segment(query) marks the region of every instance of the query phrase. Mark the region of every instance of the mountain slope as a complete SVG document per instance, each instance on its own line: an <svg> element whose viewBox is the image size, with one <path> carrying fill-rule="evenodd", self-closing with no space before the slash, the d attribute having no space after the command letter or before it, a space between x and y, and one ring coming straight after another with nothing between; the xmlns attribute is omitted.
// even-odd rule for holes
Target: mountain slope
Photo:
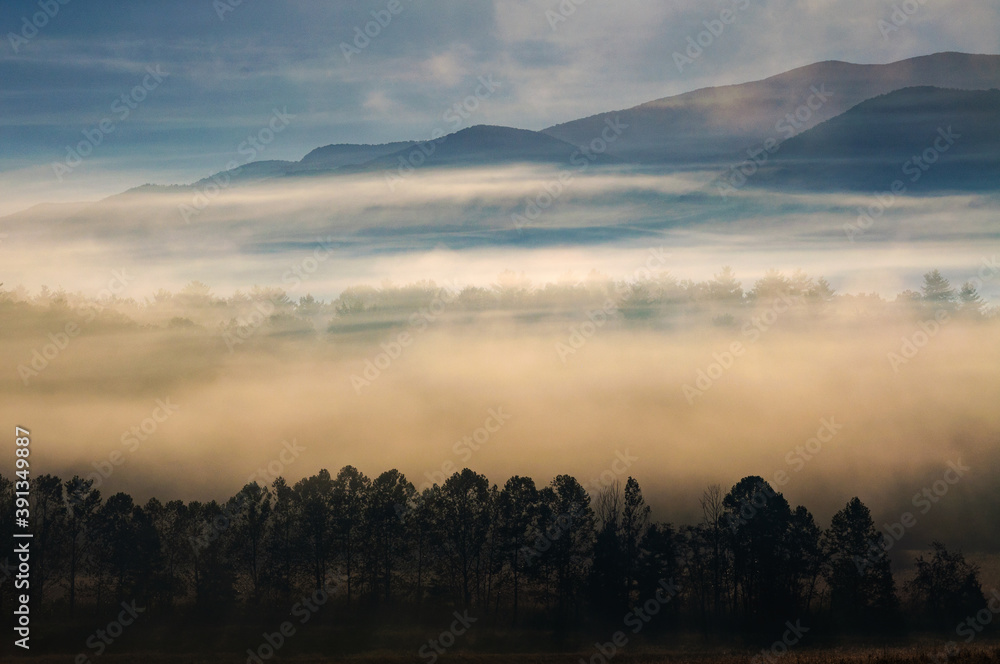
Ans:
<svg viewBox="0 0 1000 664"><path fill-rule="evenodd" d="M860 65L836 61L821 62L792 70L760 81L698 90L649 102L629 109L601 114L553 126L543 130L546 134L577 145L584 145L600 134L605 122L617 118L631 126L608 152L627 161L676 164L707 164L730 161L741 148L759 145L769 138L782 140L840 114L867 99L906 87L929 86L963 89L986 89L1000 86L1000 56L953 53L939 53L882 65Z"/></svg>
<svg viewBox="0 0 1000 664"><path fill-rule="evenodd" d="M233 170L221 172L193 183L190 187L199 189L225 181L227 187L245 185L276 177L375 172L406 167L425 167L478 166L517 163L568 163L580 149L573 145L539 132L499 126L476 125L432 141L400 142L377 145L340 144L325 146L312 151L298 162L276 161L251 162ZM588 161L599 164L618 163L618 159L602 154L592 154ZM150 191L163 189L154 185L145 185L136 190Z"/></svg>
<svg viewBox="0 0 1000 664"><path fill-rule="evenodd" d="M319 170L329 170L341 167L358 165L410 147L414 145L415 141L404 141L376 145L360 144L333 144L314 149L306 155L290 169L290 172L297 172Z"/></svg>
<svg viewBox="0 0 1000 664"><path fill-rule="evenodd" d="M424 142L379 159L360 165L358 170L377 170L399 167L401 162L416 166L470 166L525 162L530 163L569 163L574 154L580 152L576 146L539 132L500 126L478 125L458 131L436 140ZM618 161L603 155L595 155L594 162L609 163Z"/></svg>
<svg viewBox="0 0 1000 664"><path fill-rule="evenodd" d="M1000 188L1000 89L977 91L917 87L902 89L861 103L843 114L786 141L754 181L760 184L816 190L888 190L896 179L913 190L979 190Z"/></svg>

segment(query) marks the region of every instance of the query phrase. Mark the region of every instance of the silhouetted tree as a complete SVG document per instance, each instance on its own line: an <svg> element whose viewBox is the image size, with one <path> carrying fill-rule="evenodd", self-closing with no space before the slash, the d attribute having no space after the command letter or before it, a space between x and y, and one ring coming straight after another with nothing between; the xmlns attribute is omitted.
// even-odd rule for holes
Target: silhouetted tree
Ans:
<svg viewBox="0 0 1000 664"><path fill-rule="evenodd" d="M211 615L216 612L223 611L232 605L236 597L236 575L234 567L228 555L232 548L228 541L232 524L232 515L214 500L204 504L192 503L190 513L201 539L196 541L195 570L194 584L196 605L204 615Z"/></svg>
<svg viewBox="0 0 1000 664"><path fill-rule="evenodd" d="M14 482L0 474L0 539L8 543L13 540L15 512L15 501ZM7 616L7 597L15 595L13 579L13 561L5 551L0 558L0 567L2 567L2 575L0 575L0 610ZM36 600L34 609L42 603ZM36 547L36 558L38 549Z"/></svg>
<svg viewBox="0 0 1000 664"><path fill-rule="evenodd" d="M593 558L590 575L591 597L599 611L605 613L606 617L611 618L620 613L624 603L625 591L624 555L622 537L622 515L624 498L621 483L615 480L600 490L597 496L595 515L597 526L593 551Z"/></svg>
<svg viewBox="0 0 1000 664"><path fill-rule="evenodd" d="M266 560L265 543L268 533L272 511L272 497L267 487L262 487L254 481L245 485L238 494L228 501L227 506L232 519L230 545L236 561L249 579L250 592L249 597L255 604L259 599Z"/></svg>
<svg viewBox="0 0 1000 664"><path fill-rule="evenodd" d="M813 599L816 594L817 583L821 576L825 558L821 542L822 531L816 524L812 515L804 506L798 506L791 515L787 544L788 548L787 578L790 583L789 593L798 615L809 614Z"/></svg>
<svg viewBox="0 0 1000 664"><path fill-rule="evenodd" d="M88 529L92 524L95 513L99 509L101 501L100 491L92 489L93 481L75 476L64 484L64 498L67 505L67 512L65 536L67 541L68 556L67 583L70 616L74 615L76 606L78 578L84 553L88 548L92 540Z"/></svg>
<svg viewBox="0 0 1000 664"><path fill-rule="evenodd" d="M964 619L975 614L986 607L986 601L979 579L979 567L967 563L961 552L951 553L940 542L932 542L932 556L928 560L921 556L916 559L916 575L906 586L909 596L917 605L920 612L930 625L940 628L951 628Z"/></svg>
<svg viewBox="0 0 1000 664"><path fill-rule="evenodd" d="M321 469L318 474L301 480L294 487L300 507L299 513L304 548L315 589L320 589L324 586L332 544L334 515L331 511L333 502L333 481L327 469Z"/></svg>
<svg viewBox="0 0 1000 664"><path fill-rule="evenodd" d="M352 466L346 466L338 472L337 477L333 480L329 503L332 510L334 536L339 543L346 575L347 601L350 605L354 592L354 584L356 576L356 563L363 549L361 532L368 493L371 483L369 478Z"/></svg>
<svg viewBox="0 0 1000 664"><path fill-rule="evenodd" d="M443 547L452 587L457 590L462 605L467 607L472 605L473 592L477 580L475 576L489 526L488 517L489 484L486 478L466 468L447 479L441 488L438 516L443 534Z"/></svg>
<svg viewBox="0 0 1000 664"><path fill-rule="evenodd" d="M830 591L831 608L841 620L858 625L870 624L874 621L884 623L896 609L898 605L890 563L885 547L884 536L876 529L869 510L856 496L841 510L834 515L830 528L826 535L826 545L829 558L826 569L826 578Z"/></svg>
<svg viewBox="0 0 1000 664"><path fill-rule="evenodd" d="M187 589L184 571L191 557L191 546L186 537L188 514L188 507L180 500L169 501L165 506L155 498L151 498L144 507L144 511L151 525L155 530L159 546L158 566L154 568L155 577L150 589L153 600L167 612L172 610L177 599L184 597Z"/></svg>
<svg viewBox="0 0 1000 664"><path fill-rule="evenodd" d="M701 523L676 529L667 523L650 523L651 512L634 477L605 487L594 501L575 478L561 474L540 490L531 478L514 476L501 489L468 468L419 493L398 469L389 470L371 480L349 465L334 478L325 469L290 486L280 477L268 488L251 482L223 503L148 500L141 508L124 492L103 500L89 480L39 476L33 487L34 562L51 590L36 598L43 608L66 600L72 612L134 599L149 610L148 618L175 611L190 611L203 622L224 620L239 605L254 607L274 598L292 602L333 579L351 578L351 586L334 593L334 602L352 610L348 619L405 616L407 612L467 606L481 616L509 616L515 625L530 611L536 625L552 624L559 634L599 617L615 619L654 595L664 580L676 580L682 590L666 610L711 629L744 626L759 628L813 612L818 598L829 598L829 614L845 627L888 628L897 614L897 600L885 540L875 527L868 509L855 497L834 518L824 534L806 507L790 508L784 497L758 476L743 477L726 495L717 484L701 494ZM930 555L916 560L916 576L907 586L908 610L927 625L949 627L986 605L976 567L935 541ZM11 484L0 475L0 509L10 508ZM11 536L12 510L0 515L0 536ZM9 589L0 577L0 606L9 602ZM65 585L65 597L55 592L53 580ZM383 611L360 611L379 603Z"/></svg>
<svg viewBox="0 0 1000 664"><path fill-rule="evenodd" d="M646 504L638 483L633 477L628 477L624 490L621 523L621 535L624 582L623 591L623 602L625 611L631 608L635 591L636 571L639 561L640 548L649 526L651 508Z"/></svg>
<svg viewBox="0 0 1000 664"><path fill-rule="evenodd" d="M393 579L402 561L405 552L407 531L405 521L400 519L396 507L400 505L408 505L415 494L415 488L399 470L392 469L378 476L371 484L366 516L375 562L376 576L380 582L383 598L387 602L392 599Z"/></svg>
<svg viewBox="0 0 1000 664"><path fill-rule="evenodd" d="M299 496L287 483L283 477L277 477L272 484L271 493L273 497L272 518L272 526L267 533L266 546L269 564L264 569L265 584L285 601L290 598L293 584L293 566L297 558L297 545L300 540L300 531L298 530Z"/></svg>
<svg viewBox="0 0 1000 664"><path fill-rule="evenodd" d="M707 582L709 589L702 600L710 600L710 612L716 625L720 622L725 611L726 586L730 570L730 551L724 528L724 523L726 511L725 498L721 485L713 484L704 491L701 499L702 515L702 532L708 546L708 555L707 562L710 572Z"/></svg>
<svg viewBox="0 0 1000 664"><path fill-rule="evenodd" d="M581 604L582 594L589 572L594 541L594 516L590 503L590 497L577 480L570 475L558 475L551 483L551 491L545 492L542 497L546 504L548 523L555 523L558 527L558 537L553 537L550 550L546 553L545 560L550 564L554 574L557 610L557 621L565 621L570 606L576 607L578 612Z"/></svg>
<svg viewBox="0 0 1000 664"><path fill-rule="evenodd" d="M59 573L60 562L64 559L63 555L66 542L64 532L67 507L62 480L56 476L45 474L34 479L32 488L34 545L36 549L33 565L33 576L37 585L38 597L44 598L49 581Z"/></svg>
<svg viewBox="0 0 1000 664"><path fill-rule="evenodd" d="M164 555L162 543L153 515L147 508L151 506L155 509L161 506L155 498L149 501L146 507L134 506L132 513L132 533L135 549L132 565L131 596L149 610L158 612L161 608L161 598L166 600L163 588L167 584L168 564ZM170 606L167 600L162 602L169 610Z"/></svg>
<svg viewBox="0 0 1000 664"><path fill-rule="evenodd" d="M654 523L647 528L640 545L640 553L636 568L637 593L640 598L651 598L660 587L660 581L670 581L678 578L678 537L672 526L666 523ZM676 609L677 604L673 603L670 609Z"/></svg>
<svg viewBox="0 0 1000 664"><path fill-rule="evenodd" d="M531 478L514 476L507 481L499 496L500 531L503 539L503 549L511 575L512 593L512 623L517 623L523 574L525 567L530 564L532 555L526 555L526 549L533 529L537 527L539 515L538 492L534 482Z"/></svg>
<svg viewBox="0 0 1000 664"><path fill-rule="evenodd" d="M726 519L730 532L730 546L733 553L733 594L735 604L744 618L756 622L778 618L787 615L789 604L786 562L788 558L788 535L791 518L791 511L787 501L759 476L752 476L741 479L725 497Z"/></svg>
<svg viewBox="0 0 1000 664"><path fill-rule="evenodd" d="M109 572L115 595L112 602L122 601L131 589L134 573L138 565L137 555L138 551L135 525L133 519L134 502L128 494L120 492L110 496L107 500L96 512L93 519L94 535L91 546L103 551L104 555L98 556L98 562L93 568L97 574L97 608L101 607L102 579L104 571Z"/></svg>

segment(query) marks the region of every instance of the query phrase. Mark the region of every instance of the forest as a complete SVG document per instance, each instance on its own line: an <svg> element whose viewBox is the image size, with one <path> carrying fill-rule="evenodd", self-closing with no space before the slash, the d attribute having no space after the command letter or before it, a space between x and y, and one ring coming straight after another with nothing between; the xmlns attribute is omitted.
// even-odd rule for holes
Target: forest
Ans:
<svg viewBox="0 0 1000 664"><path fill-rule="evenodd" d="M440 615L473 615L482 634L515 628L556 640L604 625L654 623L646 637L682 630L710 634L766 633L789 622L825 634L897 633L904 629L953 630L975 636L986 627L974 617L1000 601L983 593L977 567L936 541L918 558L905 584L895 581L886 538L861 500L852 497L824 529L804 506L792 506L761 477L747 476L727 491L714 484L701 495L702 520L682 526L654 521L637 480L607 479L590 493L573 477L561 474L542 487L527 477L513 476L500 487L467 468L419 492L397 469L370 478L349 465L334 475L325 470L290 485L280 476L269 487L252 482L225 502L148 501L140 506L125 492L104 497L90 479L40 476L33 483L33 611L54 623L71 622L131 605L143 608L145 629L188 619L209 633L263 617L293 614L312 598L359 633L388 625L419 625ZM13 530L12 482L0 477L2 537L9 540ZM12 608L9 564L0 599L3 612Z"/></svg>

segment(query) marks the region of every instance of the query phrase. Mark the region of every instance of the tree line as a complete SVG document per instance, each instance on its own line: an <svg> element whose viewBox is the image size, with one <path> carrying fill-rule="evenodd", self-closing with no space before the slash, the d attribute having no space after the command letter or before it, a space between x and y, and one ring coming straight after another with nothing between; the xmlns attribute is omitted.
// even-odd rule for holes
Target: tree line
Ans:
<svg viewBox="0 0 1000 664"><path fill-rule="evenodd" d="M580 280L569 279L556 283L534 284L526 275L508 270L498 275L496 282L486 287L469 285L459 289L426 280L404 285L384 283L379 287L363 285L349 287L328 302L307 294L295 300L280 288L258 287L236 292L228 298L216 296L208 285L194 280L175 294L162 289L143 301L113 296L93 301L81 295L43 288L32 297L23 287L0 291L0 314L9 316L12 325L23 327L39 316L49 327L67 314L86 312L89 328L112 330L150 324L178 331L217 328L231 334L258 318L274 333L284 334L352 331L360 319L408 321L415 313L425 312L435 318L444 311L468 314L489 311L555 311L598 306L610 302L628 319L641 319L683 312L694 320L704 319L720 326L733 326L741 313L781 296L794 298L815 313L840 305L851 311L861 306L888 315L925 315L940 310L971 320L997 320L1000 308L990 305L978 292L984 281L978 277L956 289L937 269L925 273L920 291L904 290L889 302L876 294L838 295L824 277L816 279L797 269L788 275L770 268L746 290L732 269L726 266L710 280L700 281L678 278L666 270L650 270L630 280L614 280L594 270ZM996 273L979 271L989 279Z"/></svg>
<svg viewBox="0 0 1000 664"><path fill-rule="evenodd" d="M613 481L591 495L573 476L559 475L544 487L527 477L513 476L501 487L467 468L419 492L397 469L371 478L348 465L334 475L325 470L290 485L280 476L268 487L252 481L225 502L147 500L142 506L121 491L104 498L89 479L41 475L32 481L32 610L65 617L137 600L152 618L188 614L208 619L267 606L289 606L306 592L329 590L333 603L358 617L419 615L429 609L468 609L496 624L555 630L573 629L597 620L615 621L656 595L665 582L679 589L665 609L661 626L681 625L714 631L753 629L807 616L837 629L893 628L902 625L948 628L987 606L976 567L938 543L917 560L914 577L898 589L883 534L875 526L867 506L853 497L823 530L804 506L793 507L760 476L745 477L727 492L715 484L701 495L701 522L682 526L654 521L637 480ZM13 484L0 475L0 538L10 541L13 530ZM10 607L14 589L8 568L0 588L0 610Z"/></svg>

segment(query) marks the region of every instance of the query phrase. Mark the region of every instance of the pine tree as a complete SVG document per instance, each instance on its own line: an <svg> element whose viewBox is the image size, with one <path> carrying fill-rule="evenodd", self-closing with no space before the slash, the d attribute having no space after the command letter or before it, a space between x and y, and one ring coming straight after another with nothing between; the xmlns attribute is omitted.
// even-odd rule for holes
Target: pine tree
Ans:
<svg viewBox="0 0 1000 664"><path fill-rule="evenodd" d="M835 514L826 537L829 560L826 572L826 577L830 590L831 609L842 619L861 625L873 620L883 620L896 610L898 603L884 536L876 529L869 510L856 496L840 511Z"/></svg>

